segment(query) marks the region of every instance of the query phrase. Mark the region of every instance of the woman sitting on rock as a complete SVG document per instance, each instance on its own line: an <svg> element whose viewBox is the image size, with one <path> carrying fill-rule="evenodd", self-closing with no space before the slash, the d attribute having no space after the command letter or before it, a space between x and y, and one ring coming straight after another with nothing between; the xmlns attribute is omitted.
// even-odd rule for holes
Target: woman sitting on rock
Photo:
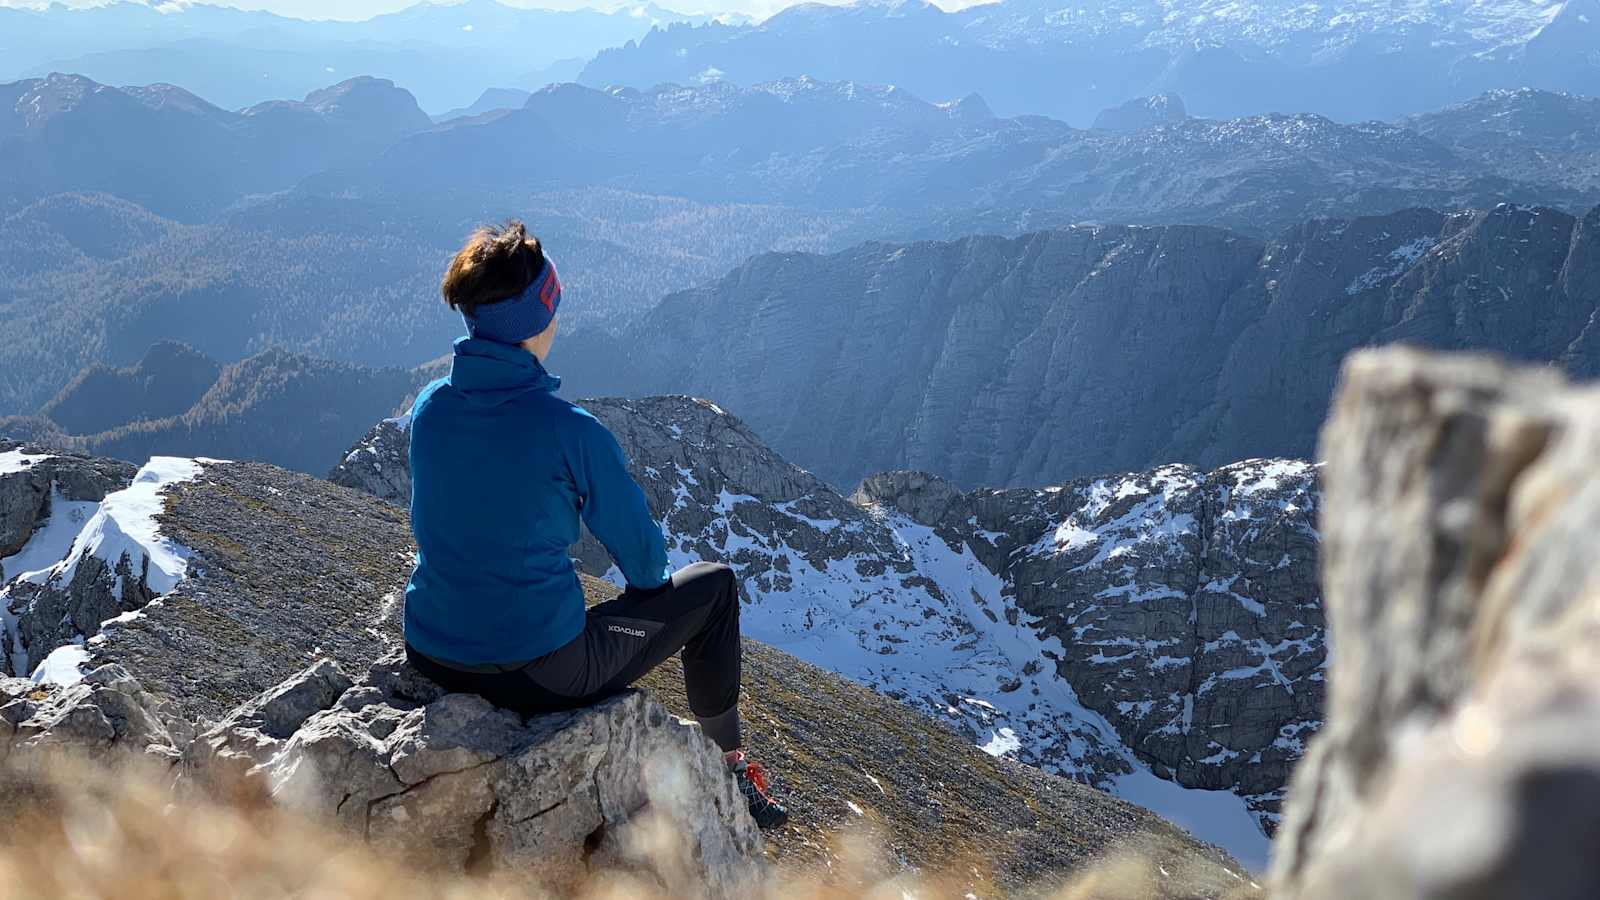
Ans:
<svg viewBox="0 0 1600 900"><path fill-rule="evenodd" d="M426 386L414 403L410 430L411 520L419 551L405 599L405 635L410 663L449 690L478 693L499 706L529 714L575 709L620 691L681 649L687 701L706 734L720 746L757 823L766 829L786 822L787 811L768 795L760 767L744 757L737 706L741 668L738 586L726 565L700 563L672 572L662 533L612 434L587 411L555 395L561 381L543 368L556 334L561 288L555 269L520 221L478 230L454 258L442 282L444 300L463 315L469 336L456 340L451 374ZM628 586L618 597L588 609L568 548L579 539L579 516L608 550Z"/></svg>

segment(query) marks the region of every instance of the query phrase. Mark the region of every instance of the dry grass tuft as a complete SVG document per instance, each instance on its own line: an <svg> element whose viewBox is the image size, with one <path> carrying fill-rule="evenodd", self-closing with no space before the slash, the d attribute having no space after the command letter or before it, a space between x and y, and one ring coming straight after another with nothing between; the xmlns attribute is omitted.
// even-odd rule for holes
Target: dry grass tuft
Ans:
<svg viewBox="0 0 1600 900"><path fill-rule="evenodd" d="M116 898L120 900L435 900L506 900L542 896L508 873L470 875L429 873L383 854L352 835L278 809L252 790L239 790L222 799L174 787L170 769L133 762L111 767L34 754L32 759L0 768L0 801L11 813L0 826L0 896L7 898ZM970 896L971 873L908 874L892 863L869 826L831 835L830 865L800 869L780 867L752 897L789 900L938 898ZM1130 900L1182 896L1181 873L1162 872L1154 854L1132 851L1094 866L1063 887L1038 893L1056 900ZM673 894L631 871L597 871L574 895L587 900L656 900ZM670 827L642 827L631 851L658 860L676 859L683 850ZM1217 900L1242 900L1260 894L1241 885L1241 890Z"/></svg>

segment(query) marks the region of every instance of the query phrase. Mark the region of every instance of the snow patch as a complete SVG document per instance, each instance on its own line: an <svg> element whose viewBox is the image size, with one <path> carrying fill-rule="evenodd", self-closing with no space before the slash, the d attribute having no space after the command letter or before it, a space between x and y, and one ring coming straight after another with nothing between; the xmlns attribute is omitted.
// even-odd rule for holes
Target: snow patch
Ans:
<svg viewBox="0 0 1600 900"><path fill-rule="evenodd" d="M63 584L70 582L85 556L97 557L114 569L125 553L136 571L144 570L147 587L155 594L164 594L173 589L185 573L190 552L161 534L156 518L164 509L163 493L168 486L197 478L203 468L196 460L171 457L153 457L137 474L129 488L109 494L77 536L67 557L49 569L29 574L27 580L41 584L53 580ZM120 574L115 589L117 598L121 600L123 587Z"/></svg>
<svg viewBox="0 0 1600 900"><path fill-rule="evenodd" d="M65 558L85 523L91 519L100 506L96 501L69 501L57 488L52 487L49 518L36 528L29 540L16 554L0 559L0 568L8 579L22 578L48 569Z"/></svg>
<svg viewBox="0 0 1600 900"><path fill-rule="evenodd" d="M1184 787L1156 776L1141 766L1130 774L1118 777L1113 794L1146 808L1201 838L1224 848L1253 872L1265 872L1270 843L1241 799L1230 791L1211 791Z"/></svg>
<svg viewBox="0 0 1600 900"><path fill-rule="evenodd" d="M27 470L35 463L42 460L51 458L51 454L30 454L18 449L0 452L0 475L12 474Z"/></svg>
<svg viewBox="0 0 1600 900"><path fill-rule="evenodd" d="M1388 264L1375 267L1355 278L1346 288L1347 296L1356 296L1404 273L1437 244L1437 238L1424 236L1416 238L1392 250L1387 257Z"/></svg>
<svg viewBox="0 0 1600 900"><path fill-rule="evenodd" d="M31 677L35 684L71 685L81 680L84 674L83 669L89 661L88 652L82 643L70 643L57 648L44 658Z"/></svg>

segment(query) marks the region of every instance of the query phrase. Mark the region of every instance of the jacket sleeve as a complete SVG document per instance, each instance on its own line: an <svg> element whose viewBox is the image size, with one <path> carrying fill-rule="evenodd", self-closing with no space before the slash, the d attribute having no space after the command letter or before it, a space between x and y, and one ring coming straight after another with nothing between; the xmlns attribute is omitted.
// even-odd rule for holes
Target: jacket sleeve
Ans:
<svg viewBox="0 0 1600 900"><path fill-rule="evenodd" d="M672 574L661 527L653 518L644 494L627 469L623 452L613 435L597 420L587 413L575 410L580 418L570 464L579 497L581 516L591 531L606 548L631 588L654 589L666 583Z"/></svg>

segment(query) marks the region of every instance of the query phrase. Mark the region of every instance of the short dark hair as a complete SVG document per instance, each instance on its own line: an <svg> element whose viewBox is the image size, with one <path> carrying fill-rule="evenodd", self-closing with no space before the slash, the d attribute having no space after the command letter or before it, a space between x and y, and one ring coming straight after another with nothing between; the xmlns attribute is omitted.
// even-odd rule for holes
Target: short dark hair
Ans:
<svg viewBox="0 0 1600 900"><path fill-rule="evenodd" d="M514 218L501 225L486 225L475 230L450 263L441 285L441 293L449 307L471 315L478 306L496 303L518 295L528 288L542 270L545 262L542 247L537 237L529 236L523 223Z"/></svg>

